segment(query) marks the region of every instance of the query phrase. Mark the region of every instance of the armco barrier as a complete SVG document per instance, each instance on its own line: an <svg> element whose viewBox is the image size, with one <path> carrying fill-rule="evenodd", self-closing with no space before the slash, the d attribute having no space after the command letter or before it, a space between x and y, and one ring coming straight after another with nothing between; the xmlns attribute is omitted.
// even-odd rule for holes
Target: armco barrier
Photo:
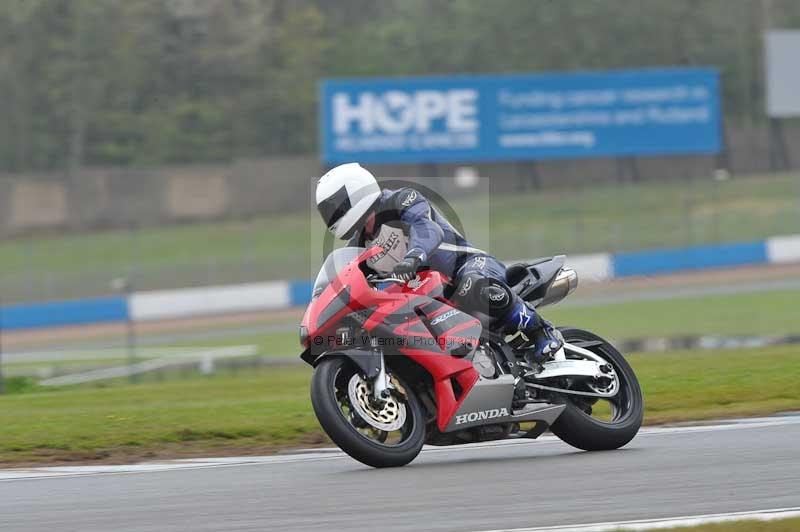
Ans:
<svg viewBox="0 0 800 532"><path fill-rule="evenodd" d="M312 281L298 280L133 293L127 300L123 297L110 297L68 301L21 304L0 307L0 328L8 330L25 329L122 321L130 318L137 321L168 319L227 313L283 309L306 304L310 300ZM652 250L611 254L576 255L567 257L567 265L575 269L583 280L599 282L615 278L768 263L800 262L800 235L773 237L763 241L708 245L683 248Z"/></svg>

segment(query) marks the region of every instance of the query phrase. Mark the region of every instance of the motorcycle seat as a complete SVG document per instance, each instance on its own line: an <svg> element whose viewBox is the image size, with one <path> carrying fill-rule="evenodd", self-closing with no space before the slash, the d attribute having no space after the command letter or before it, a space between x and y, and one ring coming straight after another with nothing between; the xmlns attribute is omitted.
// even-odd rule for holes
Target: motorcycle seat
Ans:
<svg viewBox="0 0 800 532"><path fill-rule="evenodd" d="M555 256L536 259L528 263L517 263L508 267L506 273L506 279L512 290L524 300L529 301L541 299L564 266L566 258L565 254Z"/></svg>

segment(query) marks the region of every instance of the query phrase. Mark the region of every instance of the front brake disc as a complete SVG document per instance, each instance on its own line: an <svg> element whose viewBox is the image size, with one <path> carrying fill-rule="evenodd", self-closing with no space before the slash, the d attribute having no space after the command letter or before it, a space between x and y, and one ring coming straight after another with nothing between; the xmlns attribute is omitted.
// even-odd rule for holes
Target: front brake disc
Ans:
<svg viewBox="0 0 800 532"><path fill-rule="evenodd" d="M372 386L359 375L355 373L348 383L348 394L350 402L357 414L369 425L380 430L388 432L397 430L405 424L406 418L406 409L404 404L397 401L394 391L381 405L376 407L371 400Z"/></svg>

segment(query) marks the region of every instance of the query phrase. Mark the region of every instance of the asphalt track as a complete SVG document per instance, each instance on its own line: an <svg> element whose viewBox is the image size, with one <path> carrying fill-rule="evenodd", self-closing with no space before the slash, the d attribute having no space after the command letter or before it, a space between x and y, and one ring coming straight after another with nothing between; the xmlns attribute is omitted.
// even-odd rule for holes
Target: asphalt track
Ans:
<svg viewBox="0 0 800 532"><path fill-rule="evenodd" d="M534 442L517 441L425 450L410 467L388 470L371 470L332 450L300 455L206 461L181 461L135 466L20 471L0 476L0 530L22 532L53 530L165 532L184 531L329 530L418 530L473 531L619 521L794 507L800 507L800 415L722 423L710 426L645 429L629 446L616 452L580 453L550 436Z"/></svg>

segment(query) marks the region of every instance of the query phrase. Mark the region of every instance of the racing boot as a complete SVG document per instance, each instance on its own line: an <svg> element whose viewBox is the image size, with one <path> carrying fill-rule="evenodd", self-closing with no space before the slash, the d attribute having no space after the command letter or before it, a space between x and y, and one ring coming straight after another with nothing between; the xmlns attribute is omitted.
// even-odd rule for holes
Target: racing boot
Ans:
<svg viewBox="0 0 800 532"><path fill-rule="evenodd" d="M563 338L558 330L549 322L540 317L532 307L518 298L512 306L511 310L505 320L505 330L512 335L509 345L521 353L528 364L535 367L552 358L555 353L563 346Z"/></svg>
<svg viewBox="0 0 800 532"><path fill-rule="evenodd" d="M549 322L545 320L541 320L541 327L530 333L530 345L520 349L524 354L524 358L531 366L541 364L553 358L555 354L563 345L563 340L559 331Z"/></svg>

